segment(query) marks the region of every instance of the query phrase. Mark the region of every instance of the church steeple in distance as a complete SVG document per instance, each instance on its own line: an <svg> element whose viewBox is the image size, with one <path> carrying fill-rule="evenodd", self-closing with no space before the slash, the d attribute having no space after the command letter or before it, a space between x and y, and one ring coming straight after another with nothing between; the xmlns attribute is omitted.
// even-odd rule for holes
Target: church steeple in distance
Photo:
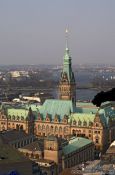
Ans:
<svg viewBox="0 0 115 175"><path fill-rule="evenodd" d="M63 61L63 68L61 74L61 76L59 84L59 98L63 100L72 100L75 104L76 100L76 86L74 74L72 70L72 68L71 57L69 53L68 42L68 31L66 28L66 45Z"/></svg>

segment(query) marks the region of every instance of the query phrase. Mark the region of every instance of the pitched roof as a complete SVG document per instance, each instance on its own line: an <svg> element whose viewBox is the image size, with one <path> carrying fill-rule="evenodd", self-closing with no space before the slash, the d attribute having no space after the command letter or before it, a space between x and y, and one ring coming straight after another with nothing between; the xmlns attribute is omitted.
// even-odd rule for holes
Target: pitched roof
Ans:
<svg viewBox="0 0 115 175"><path fill-rule="evenodd" d="M26 158L19 152L15 149L14 149L7 144L5 144L3 140L0 138L0 163L12 162L16 162L20 161L21 162L29 159Z"/></svg>
<svg viewBox="0 0 115 175"><path fill-rule="evenodd" d="M31 151L43 151L44 147L44 142L43 141L39 141L37 140L21 148L22 149L27 149Z"/></svg>
<svg viewBox="0 0 115 175"><path fill-rule="evenodd" d="M0 133L0 137L3 141L4 140L5 143L7 143L21 139L29 137L30 135L26 133L22 130L19 131L14 129L15 130L1 131Z"/></svg>
<svg viewBox="0 0 115 175"><path fill-rule="evenodd" d="M81 122L80 126L83 126L83 123L84 121L87 122L87 126L89 126L90 122L94 122L95 114L79 113L73 113L75 114L71 114L69 120L71 122L75 121L78 122L80 121Z"/></svg>
<svg viewBox="0 0 115 175"><path fill-rule="evenodd" d="M87 102L77 102L76 105L76 112L79 113L87 113L90 114L88 113L96 114L97 110L99 109L91 103Z"/></svg>
<svg viewBox="0 0 115 175"><path fill-rule="evenodd" d="M69 144L64 147L63 148L63 154L66 155L76 151L85 146L89 144L94 143L90 140L85 138L80 137L76 137L75 139L75 137L69 141Z"/></svg>
<svg viewBox="0 0 115 175"><path fill-rule="evenodd" d="M62 119L64 115L70 115L71 112L75 112L75 108L71 100L60 100L48 99L50 100L46 100L43 105L40 109L39 112L40 110L40 114L42 114L44 118L45 118L48 113L53 118L54 118L56 114L60 116L60 119Z"/></svg>
<svg viewBox="0 0 115 175"><path fill-rule="evenodd" d="M111 104L110 102L106 102L106 106L105 103L100 108L96 107L91 103L83 102L80 102L76 103L76 113L71 115L70 120L71 121L75 120L77 123L80 119L81 123L82 121L81 125L82 127L83 121L86 121L88 126L90 121L93 122L94 122L94 119L97 112L98 112L100 119L104 126L108 126L109 122L109 118L110 119L114 120L115 118L115 111L112 109Z"/></svg>
<svg viewBox="0 0 115 175"><path fill-rule="evenodd" d="M8 108L7 111L7 115L12 117L14 115L15 116L24 117L25 120L28 115L28 109L18 108Z"/></svg>
<svg viewBox="0 0 115 175"><path fill-rule="evenodd" d="M5 110L7 114L7 116L11 116L12 119L13 116L24 117L24 119L26 119L28 115L29 108L31 107L32 110L34 115L37 116L37 115L39 111L39 109L41 106L35 103L36 104L30 104L32 103L28 104L30 103L26 104L5 104L1 105L1 109L5 109Z"/></svg>

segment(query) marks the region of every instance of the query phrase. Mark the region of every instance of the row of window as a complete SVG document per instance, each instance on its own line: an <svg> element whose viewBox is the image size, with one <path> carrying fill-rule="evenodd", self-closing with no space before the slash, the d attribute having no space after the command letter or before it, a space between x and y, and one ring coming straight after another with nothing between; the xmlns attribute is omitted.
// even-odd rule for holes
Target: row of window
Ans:
<svg viewBox="0 0 115 175"><path fill-rule="evenodd" d="M55 123L60 122L58 118L55 118L54 121L54 123L57 122ZM46 117L46 121L49 122L52 120L47 116ZM42 121L41 117L39 115L38 120L38 121ZM63 121L65 123L67 123L67 119L64 118Z"/></svg>
<svg viewBox="0 0 115 175"><path fill-rule="evenodd" d="M81 161L91 160L93 157L93 150L91 149L89 150L84 150L86 151L81 150L83 151L79 154L78 152L74 157L74 155L65 161L65 168L69 168L76 165L77 164L83 162Z"/></svg>
<svg viewBox="0 0 115 175"><path fill-rule="evenodd" d="M24 117L22 115L21 117L19 116L12 115L14 116L8 115L8 119L11 120L24 120ZM2 119L6 119L6 116L2 115L4 116L1 116Z"/></svg>
<svg viewBox="0 0 115 175"><path fill-rule="evenodd" d="M8 116L8 119L11 120L24 120L24 117L23 116L19 117L20 116L14 116L14 114L11 118L11 116Z"/></svg>
<svg viewBox="0 0 115 175"><path fill-rule="evenodd" d="M74 121L73 120L73 125L82 126L93 126L93 122L88 122L88 123L85 121L81 122L80 119L78 122Z"/></svg>
<svg viewBox="0 0 115 175"><path fill-rule="evenodd" d="M47 131L45 132L50 131L54 132L52 131L59 132L57 131L62 132L63 131L64 132L68 132L69 128L67 127L61 128L63 127L51 126L46 125L48 126L42 125L43 126L39 125L38 126L38 130L44 130L42 131L46 130Z"/></svg>
<svg viewBox="0 0 115 175"><path fill-rule="evenodd" d="M100 131L94 131L95 134L100 134Z"/></svg>

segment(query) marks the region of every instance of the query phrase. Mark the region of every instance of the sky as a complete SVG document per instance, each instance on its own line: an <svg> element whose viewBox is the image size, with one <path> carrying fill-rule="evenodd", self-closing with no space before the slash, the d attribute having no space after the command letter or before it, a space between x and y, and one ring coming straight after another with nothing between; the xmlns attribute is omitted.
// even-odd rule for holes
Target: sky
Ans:
<svg viewBox="0 0 115 175"><path fill-rule="evenodd" d="M68 40L70 52L72 58L73 64L84 64L88 63L105 64L115 64L115 0L0 0L0 64L41 64L62 64L65 47L65 29L68 28Z"/></svg>

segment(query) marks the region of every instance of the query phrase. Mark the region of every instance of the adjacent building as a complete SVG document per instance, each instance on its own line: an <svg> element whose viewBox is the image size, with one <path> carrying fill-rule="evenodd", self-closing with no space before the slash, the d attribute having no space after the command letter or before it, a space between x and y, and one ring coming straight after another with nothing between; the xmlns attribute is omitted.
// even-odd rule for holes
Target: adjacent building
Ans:
<svg viewBox="0 0 115 175"><path fill-rule="evenodd" d="M27 157L34 161L41 167L42 171L47 173L49 175L54 175L58 174L67 168L70 168L81 163L89 160L90 161L94 160L94 143L90 140L85 138L79 137L73 137L68 140L52 135L45 137L44 142L44 143L39 139L32 143L30 143L30 144L18 149L21 152Z"/></svg>
<svg viewBox="0 0 115 175"><path fill-rule="evenodd" d="M0 173L3 174L18 174L23 175L21 174L26 175L39 175L41 171L41 175L43 175L42 172L39 167L36 163L23 156L19 151L13 148L6 143L5 144L4 138L0 137Z"/></svg>

